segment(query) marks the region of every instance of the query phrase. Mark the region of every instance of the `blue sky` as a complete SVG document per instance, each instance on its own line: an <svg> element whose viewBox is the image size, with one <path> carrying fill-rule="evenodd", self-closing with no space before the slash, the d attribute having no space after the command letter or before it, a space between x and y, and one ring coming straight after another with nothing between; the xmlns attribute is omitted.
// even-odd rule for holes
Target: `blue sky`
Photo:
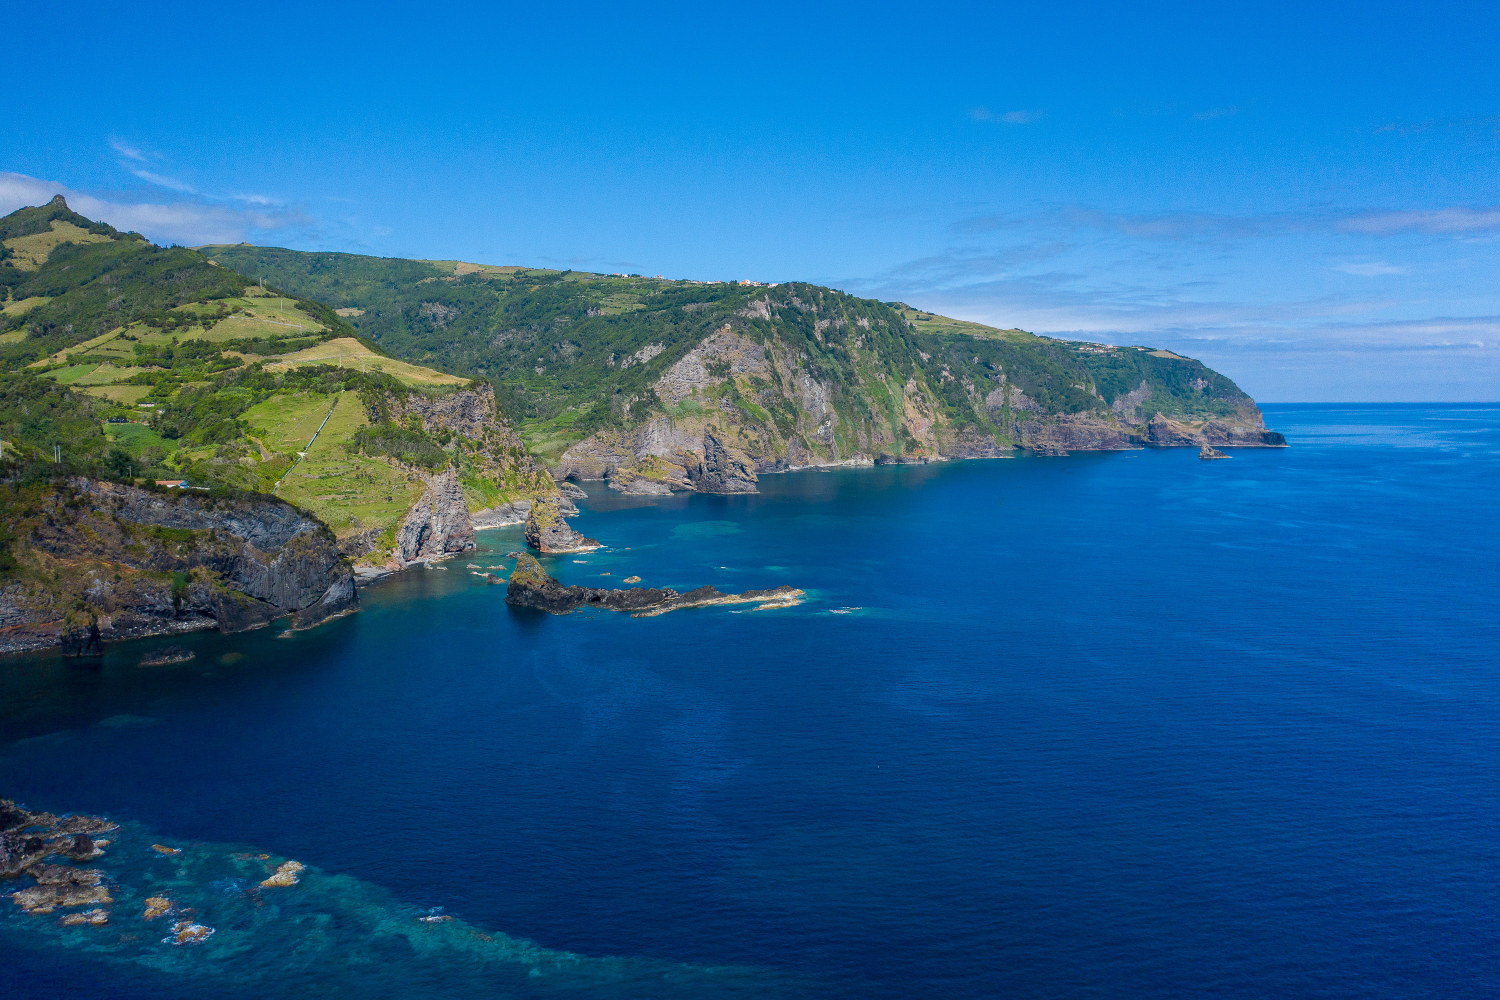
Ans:
<svg viewBox="0 0 1500 1000"><path fill-rule="evenodd" d="M1204 359L1264 401L1500 399L1500 30L1495 4L1143 5L857 5L353 6L311 12L296 6L76 5L68 10L24 0L7 11L7 106L0 120L0 212L65 192L75 208L167 243L232 242L713 279L808 280L985 322L1092 340L1161 345Z"/></svg>

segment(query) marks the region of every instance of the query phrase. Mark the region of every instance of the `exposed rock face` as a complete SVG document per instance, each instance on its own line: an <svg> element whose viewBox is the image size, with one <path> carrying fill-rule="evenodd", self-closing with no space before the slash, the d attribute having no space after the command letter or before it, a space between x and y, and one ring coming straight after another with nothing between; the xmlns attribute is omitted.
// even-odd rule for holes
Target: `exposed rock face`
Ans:
<svg viewBox="0 0 1500 1000"><path fill-rule="evenodd" d="M739 594L723 594L710 585L682 594L670 589L631 588L625 589L604 589L562 585L548 574L533 556L524 552L511 554L517 561L508 583L506 603L535 608L555 614L566 614L581 607L593 607L632 613L636 617L652 616L675 610L719 604L742 603L761 603L763 607L784 607L800 601L804 591L785 586L766 590L754 590Z"/></svg>
<svg viewBox="0 0 1500 1000"><path fill-rule="evenodd" d="M475 531L525 523L531 506L531 500L522 500L470 513L471 525Z"/></svg>
<svg viewBox="0 0 1500 1000"><path fill-rule="evenodd" d="M701 466L701 461L696 454L690 452L673 456L680 461L674 461L652 454L647 455L634 465L615 469L609 478L609 488L635 495L668 495L675 490L691 490L695 488L689 473L690 468Z"/></svg>
<svg viewBox="0 0 1500 1000"><path fill-rule="evenodd" d="M163 492L80 478L12 495L21 519L13 549L20 566L0 596L0 653L62 645L70 655L97 656L107 640L209 628L234 633L291 613L298 626L307 626L356 607L352 571L328 528L278 499L263 496L211 497L175 491Z"/></svg>
<svg viewBox="0 0 1500 1000"><path fill-rule="evenodd" d="M1205 444L1200 448L1199 455L1200 460L1209 460L1226 459L1231 457L1221 451L1216 449L1209 445Z"/></svg>
<svg viewBox="0 0 1500 1000"><path fill-rule="evenodd" d="M749 493L758 492L754 463L744 451L727 443L719 430L711 426L705 428L703 440L704 455L701 464L686 471L699 492L725 493Z"/></svg>
<svg viewBox="0 0 1500 1000"><path fill-rule="evenodd" d="M1209 420L1196 427L1187 423L1170 419L1158 412L1147 425L1148 442L1155 447L1199 447L1203 445L1234 447L1286 447L1286 442L1282 433L1264 430L1263 420L1257 409L1253 415L1246 414L1238 421Z"/></svg>
<svg viewBox="0 0 1500 1000"><path fill-rule="evenodd" d="M401 564L460 553L475 548L474 529L456 473L452 468L426 479L426 490L420 500L415 504L398 530L394 555Z"/></svg>
<svg viewBox="0 0 1500 1000"><path fill-rule="evenodd" d="M1086 415L1066 415L1046 420L1024 420L1021 425L1023 442L1039 454L1053 454L1057 452L1122 450L1144 447L1142 439L1128 430L1098 417Z"/></svg>
<svg viewBox="0 0 1500 1000"><path fill-rule="evenodd" d="M531 504L524 534L527 544L545 553L565 553L591 551L600 547L601 543L572 530L565 522L563 508L556 500L538 499Z"/></svg>
<svg viewBox="0 0 1500 1000"><path fill-rule="evenodd" d="M61 637L62 655L69 657L96 658L104 655L103 642L96 615L89 615L87 625L69 625L65 627Z"/></svg>

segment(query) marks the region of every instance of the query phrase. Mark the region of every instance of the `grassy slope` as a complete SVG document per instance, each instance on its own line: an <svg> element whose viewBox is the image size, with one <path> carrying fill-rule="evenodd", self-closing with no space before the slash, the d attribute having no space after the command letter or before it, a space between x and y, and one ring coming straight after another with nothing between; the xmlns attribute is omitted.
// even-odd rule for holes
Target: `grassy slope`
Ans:
<svg viewBox="0 0 1500 1000"><path fill-rule="evenodd" d="M551 461L571 443L602 427L624 425L655 408L649 388L664 370L725 322L803 356L812 375L835 388L834 405L849 428L899 426L901 404L888 387L914 381L950 425L1008 437L1015 432L987 414L980 402L1000 373L1051 413L1108 413L1109 404L1146 382L1150 407L1177 418L1199 420L1254 405L1230 380L1191 360L1130 348L1114 349L1001 330L794 282L771 289L537 270L490 268L462 273L449 262L412 261L238 246L206 249L218 262L335 306L364 311L352 320L363 334L397 357L491 380L532 450ZM791 415L766 413L748 398L756 386L742 385L734 405L785 430ZM661 351L642 364L621 365L644 348ZM771 319L753 314L756 300L768 302ZM633 398L646 401L625 415L624 405Z"/></svg>
<svg viewBox="0 0 1500 1000"><path fill-rule="evenodd" d="M56 469L218 483L280 495L312 512L343 534L396 524L421 492L420 480L406 466L348 447L357 431L370 425L369 405L391 393L449 391L467 380L386 356L353 336L353 330L327 306L263 287L189 250L163 249L78 216L56 203L0 218L0 297L10 304L0 316L0 365L14 372L0 388L0 430L13 468L19 454L44 475ZM476 497L508 496L516 484L507 465L483 458L460 460L468 491ZM334 404L334 414L304 458L297 456ZM64 447L64 466L51 466L53 444ZM457 263L424 272L454 273Z"/></svg>

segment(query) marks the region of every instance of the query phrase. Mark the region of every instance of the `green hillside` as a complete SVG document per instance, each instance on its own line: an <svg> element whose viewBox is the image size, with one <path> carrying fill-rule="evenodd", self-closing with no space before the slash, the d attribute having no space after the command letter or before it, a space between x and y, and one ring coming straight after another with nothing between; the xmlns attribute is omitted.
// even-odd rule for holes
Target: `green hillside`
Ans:
<svg viewBox="0 0 1500 1000"><path fill-rule="evenodd" d="M416 401L467 390L468 380L388 356L365 340L329 306L241 275L188 248L164 248L77 215L59 198L45 206L23 209L0 220L0 430L5 472L14 482L35 482L73 473L140 480L184 478L205 488L273 492L313 513L341 534L393 529L423 490L422 476L453 466L475 506L553 488L526 463L517 443L471 440L413 413L427 412Z"/></svg>
<svg viewBox="0 0 1500 1000"><path fill-rule="evenodd" d="M1260 420L1253 402L1232 381L1195 361L1143 348L1076 343L982 326L802 283L765 287L367 257L243 246L202 248L210 258L245 275L258 276L340 310L362 335L391 355L491 382L532 448L555 464L568 447L601 431L628 431L654 415L679 420L714 410L770 451L836 460L864 451L921 452L911 428L936 425L931 448L951 454L955 441L984 439L1001 448L1027 443L1027 422L1091 417L1120 428L1139 428L1156 413L1185 422ZM657 391L662 377L715 333L728 327L774 359L752 374L716 370L687 398L663 399ZM811 439L797 391L786 382L807 376L838 415L836 434L825 442Z"/></svg>

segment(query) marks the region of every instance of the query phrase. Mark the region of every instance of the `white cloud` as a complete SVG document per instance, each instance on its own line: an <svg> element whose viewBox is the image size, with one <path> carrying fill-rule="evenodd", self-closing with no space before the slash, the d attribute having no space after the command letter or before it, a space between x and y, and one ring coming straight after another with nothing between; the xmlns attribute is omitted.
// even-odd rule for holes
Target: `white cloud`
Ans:
<svg viewBox="0 0 1500 1000"><path fill-rule="evenodd" d="M1029 124L1039 120L1043 117L1043 112L1039 110L1018 110L1000 113L993 112L988 107L981 106L970 109L969 116L976 121L996 121L1011 124Z"/></svg>
<svg viewBox="0 0 1500 1000"><path fill-rule="evenodd" d="M191 201L168 203L122 203L110 201L72 190L61 184L14 173L0 172L0 216L22 207L45 204L56 194L63 194L71 209L88 218L106 222L123 231L136 231L159 243L178 243L188 245L241 242L254 233L310 226L313 221L296 210L240 209Z"/></svg>
<svg viewBox="0 0 1500 1000"><path fill-rule="evenodd" d="M130 168L130 172L135 176L152 184L182 193L193 194L197 193L195 189L183 182L141 169Z"/></svg>
<svg viewBox="0 0 1500 1000"><path fill-rule="evenodd" d="M115 151L125 158L136 161L145 162L148 158L144 153L137 148L131 146L120 140L111 140L110 144Z"/></svg>
<svg viewBox="0 0 1500 1000"><path fill-rule="evenodd" d="M1500 207L1451 207L1440 209L1360 213L1341 220L1338 225L1339 231L1375 235L1387 235L1411 232L1435 234L1452 234L1475 233L1500 230Z"/></svg>
<svg viewBox="0 0 1500 1000"><path fill-rule="evenodd" d="M1387 264L1382 262L1372 262L1368 263L1352 263L1337 265L1333 269L1353 275L1365 277L1405 274L1406 268Z"/></svg>

